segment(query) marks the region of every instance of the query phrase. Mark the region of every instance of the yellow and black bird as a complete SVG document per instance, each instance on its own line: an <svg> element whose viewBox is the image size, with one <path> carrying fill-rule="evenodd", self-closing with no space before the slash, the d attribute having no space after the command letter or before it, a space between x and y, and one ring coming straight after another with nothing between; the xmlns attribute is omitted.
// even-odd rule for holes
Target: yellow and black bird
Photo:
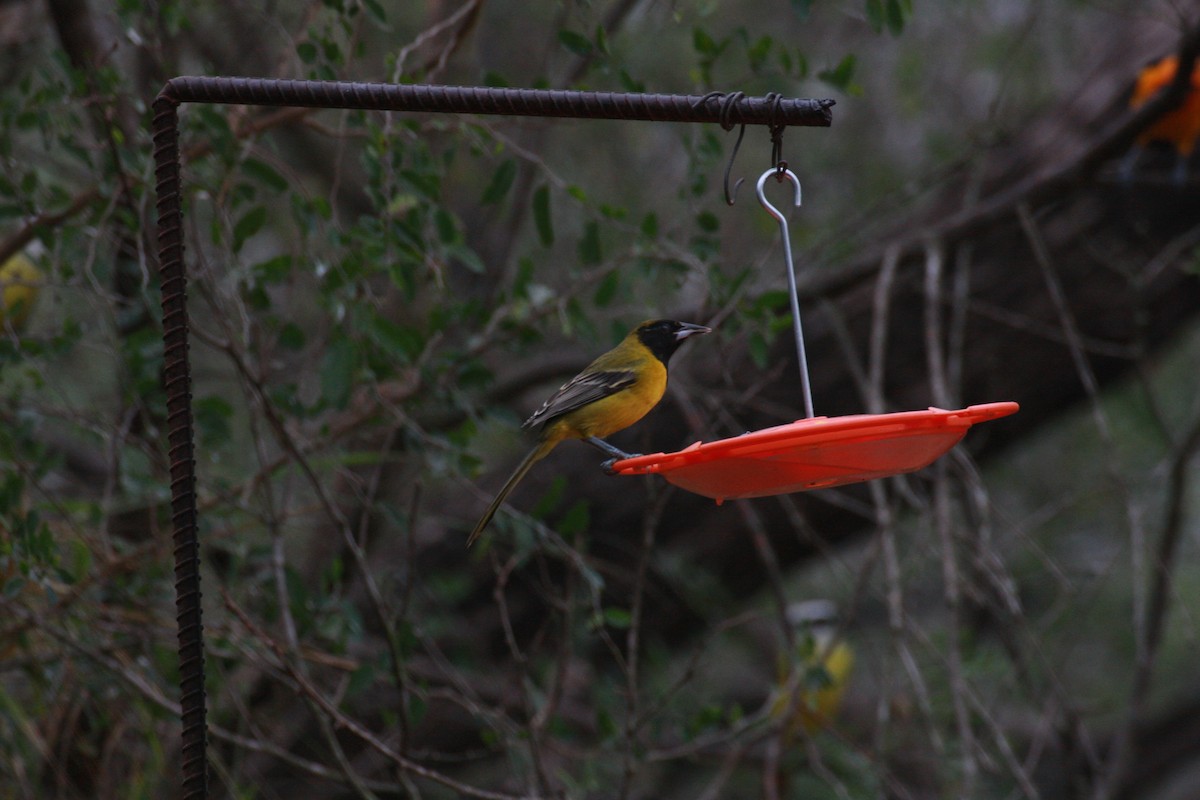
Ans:
<svg viewBox="0 0 1200 800"><path fill-rule="evenodd" d="M597 358L578 375L565 384L522 424L523 428L540 430L539 442L522 461L493 500L474 528L467 542L468 547L479 537L506 498L534 464L543 458L560 442L566 439L580 439L600 449L615 460L633 457L606 442L602 438L631 426L647 414L663 397L667 383L667 364L671 356L685 340L692 336L709 333L712 329L700 325L660 319L642 322L614 348Z"/></svg>
<svg viewBox="0 0 1200 800"><path fill-rule="evenodd" d="M42 281L42 274L24 254L17 253L0 265L0 335L9 332L21 332L36 300Z"/></svg>
<svg viewBox="0 0 1200 800"><path fill-rule="evenodd" d="M778 682L770 707L771 718L783 720L785 737L790 741L802 729L810 735L831 725L840 707L854 663L854 654L848 643L837 635L837 608L830 600L816 599L791 604L787 610L787 619L797 635L795 651L780 659Z"/></svg>

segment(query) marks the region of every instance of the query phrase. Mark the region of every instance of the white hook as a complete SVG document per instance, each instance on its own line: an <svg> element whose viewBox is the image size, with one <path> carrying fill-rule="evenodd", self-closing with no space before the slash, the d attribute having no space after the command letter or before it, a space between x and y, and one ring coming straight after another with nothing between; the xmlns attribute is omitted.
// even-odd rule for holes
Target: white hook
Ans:
<svg viewBox="0 0 1200 800"><path fill-rule="evenodd" d="M788 169L780 170L774 167L764 172L757 183L756 192L760 203L768 213L778 221L783 243L789 289L789 296L794 329L805 410L807 418L815 417L814 411L808 367L803 336L799 305L797 285L790 244L787 222L785 216L767 200L764 191L764 185L769 177L781 175L789 180L794 188L794 206L800 207L802 199L801 184L796 175Z"/></svg>
<svg viewBox="0 0 1200 800"><path fill-rule="evenodd" d="M786 225L786 221L782 213L766 199L764 188L765 183L768 177L781 175L790 181L794 188L794 207L800 207L802 203L802 194L801 185L797 176L790 169L786 169L781 172L776 168L772 168L763 173L756 185L756 191L760 204L777 220Z"/></svg>

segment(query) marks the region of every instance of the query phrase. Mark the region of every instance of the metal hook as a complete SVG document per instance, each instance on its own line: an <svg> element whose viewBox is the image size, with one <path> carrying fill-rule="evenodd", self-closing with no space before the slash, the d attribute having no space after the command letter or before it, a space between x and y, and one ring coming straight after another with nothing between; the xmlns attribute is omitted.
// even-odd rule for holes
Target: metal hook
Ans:
<svg viewBox="0 0 1200 800"><path fill-rule="evenodd" d="M769 177L774 176L781 181L785 178L792 183L794 190L793 206L800 207L802 200L802 193L800 181L792 171L785 168L780 170L776 165L762 174L757 183L756 191L759 202L770 215L779 223L787 271L790 304L795 336L802 390L807 418L815 417L807 360L803 336L796 280L787 222L784 214L766 199L764 185Z"/></svg>
<svg viewBox="0 0 1200 800"><path fill-rule="evenodd" d="M725 169L723 186L725 202L732 207L735 203L736 194L744 182L744 178L739 178L736 182L731 193L730 186L730 174L743 138L745 133L746 125L742 124L736 141Z"/></svg>
<svg viewBox="0 0 1200 800"><path fill-rule="evenodd" d="M781 182L783 178L782 174L787 168L787 163L783 158L783 144L782 139L786 126L778 122L777 118L781 114L782 94L771 92L764 97L771 105L770 120L768 124L772 146L771 162L777 169L778 173L777 177Z"/></svg>

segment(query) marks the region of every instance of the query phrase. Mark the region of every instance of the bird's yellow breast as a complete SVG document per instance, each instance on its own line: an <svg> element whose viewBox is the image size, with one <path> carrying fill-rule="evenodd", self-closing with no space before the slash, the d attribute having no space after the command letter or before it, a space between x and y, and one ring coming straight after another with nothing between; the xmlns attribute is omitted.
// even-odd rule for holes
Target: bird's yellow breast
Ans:
<svg viewBox="0 0 1200 800"><path fill-rule="evenodd" d="M637 366L638 379L629 386L611 395L565 414L548 425L544 437L548 439L584 438L595 437L603 438L626 428L642 419L663 397L667 380L666 366L656 358L650 356ZM634 364L607 365L607 367L632 368Z"/></svg>
<svg viewBox="0 0 1200 800"><path fill-rule="evenodd" d="M819 666L824 670L828 683L818 688L799 686L794 693L779 691L772 702L770 713L774 718L786 718L789 731L795 734L801 726L810 734L830 725L838 711L854 661L853 654L847 643L838 641L822 657ZM799 666L803 669L811 669L817 665L815 661L807 661Z"/></svg>

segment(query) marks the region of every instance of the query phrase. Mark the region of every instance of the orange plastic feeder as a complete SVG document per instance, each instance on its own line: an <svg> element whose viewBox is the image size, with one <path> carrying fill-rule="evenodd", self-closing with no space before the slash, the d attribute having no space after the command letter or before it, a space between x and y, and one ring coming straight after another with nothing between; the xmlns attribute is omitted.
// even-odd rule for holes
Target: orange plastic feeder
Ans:
<svg viewBox="0 0 1200 800"><path fill-rule="evenodd" d="M958 443L973 424L1013 414L1020 408L1016 402L996 402L955 410L936 409L882 414L810 418L708 443L698 442L678 452L644 455L616 462L611 469L622 475L658 474L679 487L715 499L719 504L726 499L749 498L838 486L918 470L928 465Z"/></svg>
<svg viewBox="0 0 1200 800"><path fill-rule="evenodd" d="M764 185L769 176L788 180L794 189L794 206L802 205L799 179L782 163L762 174L756 186L759 202L780 225L806 419L709 443L698 442L679 452L636 456L615 462L610 469L620 475L659 474L675 485L722 502L726 499L750 498L838 486L920 470L934 461L959 442L973 424L1013 414L1020 408L1016 402L993 402L957 410L931 409L916 411L834 417L814 416L795 276L786 219L765 197Z"/></svg>

